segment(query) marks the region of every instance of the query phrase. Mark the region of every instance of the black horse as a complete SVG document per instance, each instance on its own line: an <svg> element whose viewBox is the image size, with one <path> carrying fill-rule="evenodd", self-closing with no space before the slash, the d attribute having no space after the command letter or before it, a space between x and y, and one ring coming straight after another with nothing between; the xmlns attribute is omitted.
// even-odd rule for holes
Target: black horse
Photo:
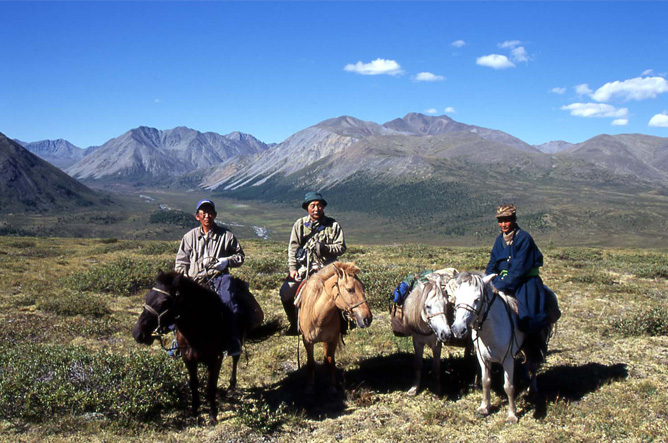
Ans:
<svg viewBox="0 0 668 443"><path fill-rule="evenodd" d="M224 306L215 292L174 271L166 273L160 271L154 285L146 295L144 308L132 330L133 337L139 343L151 345L158 334L167 333L172 327L176 327L176 340L183 360L188 370L192 395L192 411L194 416L198 415L200 400L198 390L197 363L203 363L207 368L207 396L210 406L209 416L211 423L217 423L217 385L224 352L228 347L231 333L220 313L224 312L224 316L232 315ZM249 323L248 318L249 310L246 306L244 318L238 321L242 343L246 335ZM229 388L234 390L237 380L237 367L240 356L233 356L233 367ZM243 281L235 278L238 290L247 292L247 287Z"/></svg>

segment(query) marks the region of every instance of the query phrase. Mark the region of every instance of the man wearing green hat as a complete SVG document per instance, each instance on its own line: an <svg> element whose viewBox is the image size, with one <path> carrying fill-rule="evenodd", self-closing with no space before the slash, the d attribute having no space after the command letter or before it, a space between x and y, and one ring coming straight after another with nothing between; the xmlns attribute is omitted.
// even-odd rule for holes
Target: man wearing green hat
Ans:
<svg viewBox="0 0 668 443"><path fill-rule="evenodd" d="M337 260L338 256L342 255L346 249L343 231L338 223L332 218L325 216L324 209L328 204L319 192L307 192L301 207L309 213L296 221L292 229L288 249L288 260L289 274L279 291L282 303L290 324L285 335L298 335L297 318L294 301L299 284L310 275L325 266Z"/></svg>

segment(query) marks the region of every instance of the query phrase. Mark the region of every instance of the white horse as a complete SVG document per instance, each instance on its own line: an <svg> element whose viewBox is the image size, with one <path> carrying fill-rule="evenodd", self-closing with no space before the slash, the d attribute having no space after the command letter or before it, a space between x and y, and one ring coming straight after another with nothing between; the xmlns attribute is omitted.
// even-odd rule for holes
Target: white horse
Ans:
<svg viewBox="0 0 668 443"><path fill-rule="evenodd" d="M415 353L413 366L414 370L414 381L407 395L415 396L419 390L421 379L424 346L428 345L432 350L433 358L432 372L435 379L436 387L435 391L437 395L441 395L441 381L440 360L442 344L465 346L465 340L454 340L448 320L448 316L452 320L453 308L448 302L444 287L458 272L452 268L448 268L426 275L427 282L418 281L403 303L403 314L399 325L402 335L411 335Z"/></svg>
<svg viewBox="0 0 668 443"><path fill-rule="evenodd" d="M478 412L483 415L488 415L490 411L490 390L491 384L490 367L493 362L503 365L504 375L504 389L508 398L508 415L506 422L517 423L515 399L515 387L513 383L515 357L520 351L526 335L518 329L517 303L515 299L494 291L490 283L495 274L484 276L462 272L457 279L457 287L454 292L455 304L455 320L452 326L452 332L457 337L463 337L471 330L473 340L481 369L483 396ZM529 368L533 368L531 376L531 387L536 388L536 366L529 361Z"/></svg>

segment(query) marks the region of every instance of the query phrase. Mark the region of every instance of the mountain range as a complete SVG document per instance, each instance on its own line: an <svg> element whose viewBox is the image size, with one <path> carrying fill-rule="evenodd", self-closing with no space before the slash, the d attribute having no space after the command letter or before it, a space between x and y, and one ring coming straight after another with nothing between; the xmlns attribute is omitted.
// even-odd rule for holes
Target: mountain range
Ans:
<svg viewBox="0 0 668 443"><path fill-rule="evenodd" d="M664 230L668 208L668 139L640 134L601 135L575 145L559 140L534 147L505 132L457 122L448 117L410 113L403 117L381 124L344 116L326 120L296 133L276 145L265 144L251 135L239 133L224 135L205 133L182 127L164 131L146 127L133 129L99 147L84 149L82 158L64 169L67 173L93 187L104 187L118 183L140 186L170 185L209 190L218 195L246 199L258 199L290 204L300 200L306 190L317 189L327 193L329 202L344 210L367 213L409 227L418 226L426 232L449 235L490 233L489 216L498 201L514 201L524 206L527 223L534 229L545 230L591 227L592 231L615 230L618 218ZM50 150L43 148L42 155L73 157L60 141Z"/></svg>

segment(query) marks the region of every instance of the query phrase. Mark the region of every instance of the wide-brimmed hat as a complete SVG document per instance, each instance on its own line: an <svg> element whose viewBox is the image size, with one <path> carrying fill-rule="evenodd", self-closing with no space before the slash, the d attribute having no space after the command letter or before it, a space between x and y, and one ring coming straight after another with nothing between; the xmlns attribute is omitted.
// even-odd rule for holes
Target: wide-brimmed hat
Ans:
<svg viewBox="0 0 668 443"><path fill-rule="evenodd" d="M496 218L509 217L516 217L516 214L517 210L515 205L513 204L505 204L497 207L496 214Z"/></svg>
<svg viewBox="0 0 668 443"><path fill-rule="evenodd" d="M214 202L208 199L203 199L198 202L196 208L196 214L200 209L201 207L205 205L210 205L213 209L214 213L216 211Z"/></svg>
<svg viewBox="0 0 668 443"><path fill-rule="evenodd" d="M326 201L319 192L312 191L305 194L304 201L302 204L302 208L306 211L310 202L315 201L319 201L321 202L323 207L327 206L327 202Z"/></svg>

